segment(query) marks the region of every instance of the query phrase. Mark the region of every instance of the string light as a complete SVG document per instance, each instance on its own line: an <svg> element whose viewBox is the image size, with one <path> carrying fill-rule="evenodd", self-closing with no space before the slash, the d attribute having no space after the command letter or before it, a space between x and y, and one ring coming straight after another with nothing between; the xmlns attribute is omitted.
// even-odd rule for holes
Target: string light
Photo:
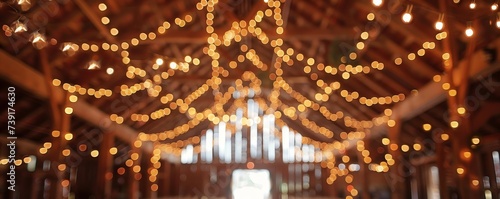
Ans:
<svg viewBox="0 0 500 199"><path fill-rule="evenodd" d="M476 8L476 4L475 0L472 0L470 4L469 5L470 10L471 9L475 9Z"/></svg>
<svg viewBox="0 0 500 199"><path fill-rule="evenodd" d="M207 49L211 49L206 53L210 52L211 56L213 60L212 64L214 68L218 67L220 63L217 60L219 55L216 50L216 47L221 45L222 44L227 45L225 44L230 44L231 40L235 39L233 40L237 41L242 39L240 38L246 34L252 34L253 34L259 38L264 44L267 39L268 42L269 38L265 35L266 34L261 32L263 31L254 25L249 25L252 23L250 22L245 22L249 24L243 25L240 24L242 23L236 23L238 24L238 28L235 28L234 32L233 30L226 32L228 34L224 34L224 40L223 38L216 35L209 38L213 38L212 42L209 41L210 48L207 47ZM356 74L358 70L361 67L356 66L344 65L341 70L333 67L328 68L328 66L325 67L325 66L319 63L316 63L319 71L324 71L331 74L337 74L338 71L342 71L338 73L342 75L347 74L345 79L348 79L347 75L351 74ZM338 116L338 115L334 113L330 113L326 108L326 107L319 105L319 104L308 99L303 99L301 100L303 103L296 107L284 107L287 108L293 108L297 110L299 110L298 106L303 105L304 108L306 103L307 105L309 100L310 104L307 108L311 108L311 109L316 111L320 111L323 113L325 113L324 116L328 115L330 119L331 118L333 118L329 116L336 115L337 118L341 118L344 116ZM260 64L263 62L259 60L259 58L253 49L249 49L243 50L243 48L242 47L242 51L247 51L247 53L243 55L243 60L245 60L245 58L253 63L258 67L262 69L267 68L267 66ZM140 85L136 89L135 85L130 87L131 88L122 89L122 91L130 89L133 90L147 89L151 89L159 82L154 79L149 80L151 81L145 81L136 85ZM195 93L190 97L192 98L187 98L183 100L179 101L181 103L177 103L177 100L174 100L173 97L170 99L168 99L168 102L174 101L176 105L176 107L180 107L184 105L188 105L200 95ZM386 171L387 165L391 165L389 163L381 162L383 163L377 164L371 164L370 166L371 170L377 171L378 172L382 172ZM186 68L186 67L190 61L187 60L189 60L186 56L185 59L186 63L178 62L170 62L169 66L174 69L179 69ZM144 70L132 66L133 71L132 73L129 69L127 72L127 77L132 78L128 76L128 75L130 71L132 75L136 75L142 77L143 77L147 74ZM408 23L411 22L412 18L411 12L412 8L412 4L407 7L407 11L402 17L404 22ZM191 22L193 17L187 16L183 19L180 18L176 19L176 24L180 27L186 26L186 22ZM356 91L350 92L346 90L339 90L339 92L345 93L346 99L354 98L353 99L359 98L359 94ZM277 84L276 88L280 88L285 89L286 86L284 87L279 86L280 82L279 80L282 73L282 72L281 68L275 66L275 68L281 70L281 72L278 72L279 71L280 70L276 70L277 72L273 73L275 75ZM361 101L359 102L363 101L362 104L376 104L377 101L380 105L381 103L380 102L382 98L374 99L367 99L365 96L364 100L359 100ZM195 112L197 111L193 107L185 106L183 107L189 107L187 108L179 108L179 110L183 109L190 110L194 110L193 114L192 113L188 111L190 116L194 115L196 118L197 114L200 114L205 115L205 112ZM151 169L147 171L150 172L150 180L151 182L155 182L156 177L156 172L152 166ZM442 29L444 25L442 22L442 15L440 15L440 19L436 22L435 27L438 31ZM317 98L317 101L327 101L328 99L328 95L319 93L316 98ZM216 111L208 110L206 113L214 115L211 121L214 120L224 120L220 117L216 116L216 112L220 111ZM147 137L154 141L156 137L156 140L160 139L161 141L161 136L165 137L166 136L170 136L171 135L166 133L164 134L159 134L155 136L153 136ZM281 51L276 51L274 52L281 55L277 55L283 59L281 60L285 60L285 57L292 58L293 53L288 54L278 53ZM157 39L156 34L152 34L150 33L148 34L144 34L145 36L143 40L146 40L148 37L150 40L154 40ZM163 31L163 34L167 28L164 23L164 25L159 27L158 29L158 33L162 34ZM373 0L372 2L375 6L379 6L383 4L383 0ZM141 118L141 119L137 121L142 121L146 120L147 121L144 116L149 116L147 115L141 115L135 114L136 118ZM136 38L135 38L131 40L131 44L134 45L138 45L140 41ZM165 77L171 76L174 74L168 74L171 72L164 72L166 73L162 73L161 78L166 79ZM185 129L185 125L181 125L177 127L173 130L181 130L182 133ZM336 143L339 148L346 147L347 147L347 145L343 143L339 142L333 142ZM326 93L331 94L333 89L325 89L328 88L324 86L320 88L324 88L325 92ZM352 195L355 196L357 195L357 190L355 189L349 189ZM274 10L275 18L281 19L281 15L279 15L279 12L275 11ZM106 71L110 75L115 71L111 68L107 68ZM259 17L258 16L260 15L256 15L256 20L255 18L254 22L259 22L261 19L263 15ZM62 49L61 49L64 53L66 51L64 50L63 50L65 47L70 48L74 46L70 45L63 45ZM158 59L154 61L157 65L161 65L164 64L162 59L160 59L162 63L159 63ZM351 123L355 123L357 122L353 119L348 117L350 119L346 119L346 124L348 120ZM211 6L207 6L207 9L212 9L208 11L210 14L213 10L213 5L209 5ZM349 181L348 183L352 182L352 176L348 178L346 176L346 182ZM88 50L89 49L95 52L97 48L92 47L94 46L89 46ZM157 186L151 186L152 190L156 191L158 189ZM117 118L116 122L121 121L123 122L123 118L119 119L121 117L117 117ZM333 147L334 145L335 144L330 144L326 145L325 143L325 147ZM318 86L321 86L320 85L319 81L325 83L321 85L329 85L320 80L319 78L318 82ZM392 100L388 100L390 101L394 101L394 96L387 96ZM314 63L314 58L312 61L313 64L310 64L309 68L315 68L312 66ZM100 4L98 8L102 11L106 10L106 8L102 9ZM212 31L208 30L211 28L207 28L207 32L213 32L213 28L210 24L210 27L212 27ZM351 59L356 59L356 57L360 57L355 54L354 55L349 57L355 57ZM308 118L300 118L311 123L313 122L306 119ZM296 117L301 117L299 113L294 112L295 114L293 115L299 115ZM282 44L277 44L272 47L275 47L280 48L278 47ZM235 64L232 65L231 68L236 68L236 61ZM172 134L176 135L177 133L174 134L174 131L168 131L168 133L172 133ZM270 2L278 3L279 6L280 1L272 1ZM500 24L497 18L497 23L496 25L500 27ZM125 45L122 44L122 49L126 49ZM297 95L299 99L300 98L304 98L306 97ZM369 38L368 37L368 32L364 38L365 39ZM123 55L125 61L125 58L128 58L128 54L124 56ZM212 4L214 2L218 2L216 1L210 1L208 2L212 2L208 4ZM348 174L344 173L338 176L343 176ZM376 121L374 120L372 121L361 121L364 122L370 122ZM189 123L188 126L192 128L190 125L195 123ZM103 23L106 21L109 23L109 17L108 20L104 20ZM172 67L172 63L174 63L176 67ZM215 71L222 73L220 70L213 70ZM265 16L271 16L272 14L267 15L267 11ZM154 162L153 157L151 160L152 164ZM199 4L203 7L208 3L205 3L205 5ZM412 60L413 60L415 56L413 53ZM358 49L363 49L363 47L358 47ZM311 125L307 125L312 127L314 126L312 123ZM424 130L428 128L424 126L423 126ZM421 54L419 51L418 55L423 56ZM318 143L313 141L309 140L309 142L311 142ZM277 25L279 23L277 19L276 21ZM276 40L272 40L276 43L278 41ZM107 49L110 49L109 43ZM112 70L111 74L109 73L110 69ZM364 46L364 42L363 45L359 44L359 46ZM414 147L417 146L421 146L419 145L413 145ZM207 18L208 20L209 16L207 13ZM376 118L382 120L384 119L382 118ZM309 62L310 59L305 59ZM364 67L361 66L364 72ZM220 80L220 78L218 79L212 79L215 80ZM211 17L212 22L213 21L213 17ZM257 18L261 18L258 21ZM114 48L118 50L118 47ZM380 67L376 67L377 70ZM242 89L238 89L239 92ZM363 125L359 125L364 127L366 127ZM305 137L304 140L308 140ZM197 4L197 8L200 9L198 6ZM493 4L492 6L492 11L493 9ZM248 31L248 33L243 32ZM471 35L471 37L473 33L472 31ZM385 96L384 100L387 98ZM187 99L192 99L188 101ZM281 114L279 111L277 113ZM318 128L317 126L313 128ZM283 30L281 29L276 29L279 30ZM163 75L163 74L167 74L168 75ZM217 84L212 84L215 85L219 85ZM151 86L146 86L146 85L150 85ZM207 116L202 116L205 117L209 117ZM267 0L263 1L267 2ZM408 14L406 17L404 16ZM438 26L438 22L440 23ZM70 89L68 90L72 90L74 89ZM457 2L459 1L454 0ZM158 69L157 67L155 70ZM370 161L367 162L371 162L371 159ZM351 135L350 132L349 135ZM278 17L275 16L280 16ZM169 24L168 27L170 26ZM467 30L466 33L467 35ZM117 44L112 44L115 45ZM212 46L213 43L213 48ZM283 61L286 62L288 61ZM322 69L319 68L321 67ZM329 92L326 91L328 90ZM371 101L369 102L366 101ZM285 112L287 111L282 111ZM352 125L355 126L357 125ZM189 127L188 130L190 129ZM347 137L347 132L346 135Z"/></svg>
<svg viewBox="0 0 500 199"><path fill-rule="evenodd" d="M164 60L161 58L157 58L155 62L156 64L161 66L162 64L163 66Z"/></svg>
<svg viewBox="0 0 500 199"><path fill-rule="evenodd" d="M373 0L372 2L374 6L378 7L382 5L383 4L383 0Z"/></svg>
<svg viewBox="0 0 500 199"><path fill-rule="evenodd" d="M444 18L444 14L440 14L438 20L435 24L435 29L438 30L442 30L444 26L443 20Z"/></svg>
<svg viewBox="0 0 500 199"><path fill-rule="evenodd" d="M114 73L114 69L110 67L106 69L106 73L109 75L112 75Z"/></svg>
<svg viewBox="0 0 500 199"><path fill-rule="evenodd" d="M412 20L412 15L411 13L413 6L411 3L410 5L408 5L405 12L402 16L402 18L403 22L408 23L410 23Z"/></svg>
<svg viewBox="0 0 500 199"><path fill-rule="evenodd" d="M491 9L492 11L496 11L498 8L498 3L496 2L491 5Z"/></svg>
<svg viewBox="0 0 500 199"><path fill-rule="evenodd" d="M473 36L474 32L470 23L469 23L466 30L465 29L465 34L468 38L469 37Z"/></svg>
<svg viewBox="0 0 500 199"><path fill-rule="evenodd" d="M497 13L496 27L499 28L500 28L500 13Z"/></svg>

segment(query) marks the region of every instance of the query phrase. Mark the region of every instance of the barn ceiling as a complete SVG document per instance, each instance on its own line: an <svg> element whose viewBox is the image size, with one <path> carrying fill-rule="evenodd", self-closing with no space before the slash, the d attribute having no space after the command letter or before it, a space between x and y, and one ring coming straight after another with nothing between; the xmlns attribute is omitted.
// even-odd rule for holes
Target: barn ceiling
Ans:
<svg viewBox="0 0 500 199"><path fill-rule="evenodd" d="M0 38L3 57L10 57L41 76L48 74L43 65L48 65L51 81L39 86L45 96L39 96L28 89L22 89L17 93L18 131L20 136L39 144L50 140L55 121L50 116L49 97L44 86L48 84L56 89L68 91L68 95L61 94L59 101L68 101L63 110L72 115L75 101L83 102L100 111L112 122L139 133L139 139L146 141L158 141L164 144L190 140L220 121L240 102L231 96L236 90L242 93L256 92L255 99L286 124L300 133L318 147L348 139L351 133L359 140L375 126L386 126L395 107L409 99L417 98L421 89L432 83L445 84L443 60L450 52L455 63L489 45L498 35L497 12L491 10L492 1L481 1L474 10L467 2L454 3L450 1L391 1L375 7L371 1L351 1L337 0L317 1L295 0L286 1L240 0L173 0L119 1L115 0L65 1L24 0L0 2L0 21L4 33ZM436 115L448 109L444 96L439 103L435 103L432 110L422 109L415 119L404 124L404 131L411 137L424 137L422 124L431 124L433 128L448 128L448 121ZM71 117L70 131L79 136L99 125L81 117ZM485 131L491 132L498 131L497 119L493 118ZM5 95L10 82L4 76L1 91ZM443 30L436 30L434 24L440 20L445 21ZM408 24L401 19L405 13L411 13L412 19ZM468 28L474 31L473 37L468 37L465 33ZM499 99L499 92L493 92L493 98ZM20 67L2 64L1 68ZM410 144L414 140L404 138Z"/></svg>

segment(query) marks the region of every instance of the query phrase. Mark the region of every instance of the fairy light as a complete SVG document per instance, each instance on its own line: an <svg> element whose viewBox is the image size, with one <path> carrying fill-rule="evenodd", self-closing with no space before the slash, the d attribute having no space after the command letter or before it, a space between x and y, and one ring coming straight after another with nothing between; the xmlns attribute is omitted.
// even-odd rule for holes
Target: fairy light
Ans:
<svg viewBox="0 0 500 199"><path fill-rule="evenodd" d="M408 23L410 23L412 21L412 17L413 18L411 13L413 6L411 3L410 5L408 5L405 12L402 16L402 18L403 22Z"/></svg>
<svg viewBox="0 0 500 199"><path fill-rule="evenodd" d="M472 28L472 25L469 23L466 30L465 29L465 34L468 38L469 37L473 36L474 32Z"/></svg>
<svg viewBox="0 0 500 199"><path fill-rule="evenodd" d="M496 23L495 23L497 28L500 28L500 12L499 14L498 12L497 17Z"/></svg>
<svg viewBox="0 0 500 199"><path fill-rule="evenodd" d="M383 0L373 0L372 3L374 6L378 7L382 5L383 4Z"/></svg>
<svg viewBox="0 0 500 199"><path fill-rule="evenodd" d="M114 73L114 69L110 67L106 69L106 73L109 75L112 75Z"/></svg>
<svg viewBox="0 0 500 199"><path fill-rule="evenodd" d="M475 9L476 8L476 4L475 0L472 0L470 4L469 5L470 10L471 9Z"/></svg>
<svg viewBox="0 0 500 199"><path fill-rule="evenodd" d="M444 14L440 14L438 20L439 21L436 21L435 25L435 29L438 30L442 30L444 26L443 20L444 18Z"/></svg>
<svg viewBox="0 0 500 199"><path fill-rule="evenodd" d="M498 3L496 2L491 5L491 9L492 11L496 11L498 8Z"/></svg>
<svg viewBox="0 0 500 199"><path fill-rule="evenodd" d="M218 67L223 64L218 61L220 54L216 52L216 47L223 45L229 46L231 41L240 41L242 36L245 36L245 34L252 34L259 38L263 43L263 44L267 44L267 42L271 42L267 36L259 28L254 25L250 25L251 21L244 25L237 23L238 27L233 29L225 33L223 38L222 35L211 35L208 40L212 40L211 42L209 41L209 45L207 53L210 52L212 59L212 65L214 68ZM185 125L180 125L173 130L163 134L159 134L148 136L148 139L155 140L163 140L160 138L170 138L171 134L177 136L176 131L185 132L186 126L189 127L188 130L192 128L192 125L202 120L206 117L211 116L213 120L218 120L223 121L222 117L217 116L216 111L211 110L198 112L192 107L187 106L192 102L198 98L202 93L193 92L193 94L188 96L186 99L179 101L175 100L173 97L163 100L162 99L162 104L165 100L167 105L169 101L176 106L180 110L185 108L184 112L189 113L189 117L193 116L196 118L201 115L200 119L195 119L197 122L193 122ZM356 91L348 91L340 88L336 89L332 89L328 84L323 81L319 81L316 76L315 82L324 90L326 94L318 93L316 98L318 102L323 102L328 100L328 95L334 92L334 90L338 90L339 94L341 91L345 96L345 100L350 99L349 102L357 99L361 103L370 106L374 104L388 104L388 102L402 101L398 99L400 95L389 96L385 97L372 98L360 97ZM354 74L359 73L360 69L364 72L366 67L371 68L368 66L349 66L345 65L341 70L334 67L329 67L316 62L314 66L312 63L310 67L314 70L317 64L318 71L323 71L332 75L337 74L342 75L347 77L343 79L347 79L351 76L348 74ZM148 89L148 91L158 85L161 79L165 79L174 75L169 68L169 72L164 72L156 76L148 81L142 81L138 84L129 86L126 88L122 88L122 92L127 92L134 93L140 90ZM330 118L343 118L343 115L340 116L334 113L330 113L325 107L315 102L308 99L301 99L302 102L296 107L292 107L299 111L299 106L303 110L309 108L315 111L320 111L326 118L327 114ZM246 48L246 50L241 49L244 51L242 62L246 59L261 69L267 69L266 65L262 64L258 56L257 57L254 49L251 53L250 51L251 49ZM387 118L375 118L371 121L357 121L352 118L347 117L346 122L350 126L365 126L363 125L359 125L363 122L370 123L372 126L376 120L381 120L383 124L383 121L387 122ZM141 42L138 38L140 37L142 41L149 38L148 42L157 38L156 34L148 34L144 33L144 40L143 37L137 36L137 38L133 38L128 44L137 45ZM144 77L148 74L142 69L134 70L127 70L127 77L133 79L135 76L140 77ZM170 62L168 66L173 69L181 69L186 68L186 63L189 63L187 57L185 57L185 63L178 62ZM175 24L180 27L184 27L187 23L192 21L192 16L185 16L184 18L180 18L176 19ZM198 10L200 10L204 7L207 7L209 13L213 12L213 5L218 1L209 1L208 6L206 0L204 4L200 3L196 5ZM411 16L412 5L407 6L407 12L401 17L406 24L412 21L412 14ZM284 60L290 60L295 57L294 53L286 54L276 51L275 52L278 56L282 58L283 62L289 62ZM377 172L381 172L386 170L387 164L389 165L389 159L385 165L381 163L380 164L374 163L373 166ZM132 116L138 120L136 121L148 121L144 118L152 118L150 114L144 115L136 114ZM440 20L439 18L435 25L436 30L442 30L444 24L442 19L442 15L440 15ZM155 166L150 169L150 181L154 183L156 178L156 176ZM165 25L166 21L162 26L158 27L158 33L163 34L170 26L171 24ZM277 24L283 24L277 21L282 18L278 11L274 11L274 16ZM372 3L376 6L381 6L384 2L381 0L373 0ZM277 76L276 81L280 83L279 79L283 71L276 70L275 77ZM263 15L260 16L257 14L253 22L261 22ZM346 147L346 144L339 142L335 142L339 148ZM359 43L356 45L360 50L364 48L365 43ZM358 194L356 189L351 189L351 193L354 197ZM207 32L213 32L213 26L209 25L207 28ZM421 49L417 55L422 56L425 54L425 50ZM378 64L375 64L376 67L371 66L375 69L383 69L383 62L380 68ZM236 68L238 63L236 61L229 66L232 68ZM119 121L123 122L123 118L117 116L114 121ZM334 144L326 144L321 148L325 147L329 147L334 148ZM283 87L279 83L276 83L277 88L284 89L287 86ZM272 16L273 12L269 12L270 14L266 11L264 16ZM368 33L361 36L365 40L369 37ZM223 70L214 70L217 74L221 73L222 75ZM302 98L306 98L303 96L299 96L299 94L295 94L297 99ZM150 188L154 191L158 189L157 185ZM280 3L279 1L271 1L270 5L273 4ZM86 50L91 50L95 52L93 47L89 46ZM162 60L160 65L156 59L155 62L158 66L164 64ZM411 60L415 59L415 53L411 57L407 57ZM350 56L349 58L355 59L360 56ZM101 19L103 23L107 21L109 24L109 17L108 20L104 20L103 21L104 17ZM497 17L497 27L500 27L500 23ZM277 29L278 34L282 33L282 29ZM255 54L251 58L245 57L251 54ZM494 9L492 4L492 10L496 10L498 5L494 4L496 9ZM124 55L124 60L128 59L130 61L128 58L128 55ZM78 89L72 88L67 90L75 90L79 93ZM109 43L108 48L104 49L104 45L102 48L104 50L110 49ZM213 17L210 18L211 23L213 23ZM274 45L273 47L278 47L279 49L280 45ZM472 33L470 34L472 37L473 33L472 28L470 28ZM427 126L423 126L424 130L427 129ZM117 49L113 51L118 51L118 45L115 49ZM172 67L172 63L174 63L176 67ZM60 85L61 83L56 81L55 83ZM278 110L276 114L282 114ZM108 70L111 68L109 68L105 71L109 74ZM309 73L315 74L313 70ZM313 141L309 140L309 142L318 143ZM126 49L122 44L122 49ZM180 148L176 148L174 150L180 150ZM346 173L343 173L342 176L347 175ZM95 90L91 93L97 93ZM294 112L298 115L299 115L299 112ZM306 118L306 121L312 122ZM183 143L184 147L187 142ZM100 7L98 8L103 11L107 9L102 10ZM207 15L207 19L209 19L209 15ZM207 85L208 88L212 85ZM151 159L152 163L155 160ZM428 49L434 49L429 47ZM193 63L197 63L194 60ZM162 111L166 111L164 108ZM174 109L168 109L170 111ZM331 116L335 114L335 117ZM266 2L268 0L263 0ZM351 182L353 180L348 180ZM457 0L453 1L458 2ZM308 60L307 58L304 60ZM199 63L199 59L197 62ZM155 70L159 68L157 67ZM467 29L466 34L467 36Z"/></svg>

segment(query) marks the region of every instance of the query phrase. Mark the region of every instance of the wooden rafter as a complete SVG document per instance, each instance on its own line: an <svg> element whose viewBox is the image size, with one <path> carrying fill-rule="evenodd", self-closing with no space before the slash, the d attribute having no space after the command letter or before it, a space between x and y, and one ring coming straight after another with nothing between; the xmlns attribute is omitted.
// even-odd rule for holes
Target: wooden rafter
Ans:
<svg viewBox="0 0 500 199"><path fill-rule="evenodd" d="M436 82L431 82L419 89L418 95L413 95L409 97L404 101L394 106L392 110L392 117L399 118L403 121L408 120L416 116L445 101L447 93L441 87L442 83ZM500 63L497 61L496 63L490 64L486 62L487 60L486 56L481 50L466 59L460 61L453 73L460 74L460 70L464 70L466 64L470 63L474 65L475 67L470 68L469 74L469 78L479 77L483 74L488 74L500 69ZM387 125L372 127L368 137L379 137L387 132ZM492 42L498 50L500 47L500 41L498 39ZM357 141L356 139L350 141L353 147ZM446 74L441 77L441 79L447 79ZM498 52L497 56L500 56L500 52Z"/></svg>
<svg viewBox="0 0 500 199"><path fill-rule="evenodd" d="M0 78L4 79L35 95L36 96L41 99L48 99L49 95L47 88L38 86L45 84L41 74L18 60L12 57L3 51L0 51L0 59L7 65L12 67L0 67ZM121 139L129 143L133 143L136 139L138 133L134 130L127 126L114 123L110 120L108 115L96 108L83 101L80 100L72 104L75 115L87 121L92 124L102 128L107 131L115 131L117 138ZM54 88L54 98L58 104L61 104L64 100L62 89ZM143 149L147 151L152 151L152 147L148 147L148 145L144 145ZM29 79L24 78L28 75Z"/></svg>

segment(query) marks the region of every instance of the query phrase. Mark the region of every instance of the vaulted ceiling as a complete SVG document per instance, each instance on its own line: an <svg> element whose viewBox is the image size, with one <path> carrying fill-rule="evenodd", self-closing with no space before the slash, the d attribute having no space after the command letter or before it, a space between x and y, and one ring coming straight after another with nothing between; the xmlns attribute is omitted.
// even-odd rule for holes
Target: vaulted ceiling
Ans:
<svg viewBox="0 0 500 199"><path fill-rule="evenodd" d="M266 3L261 0L220 0L213 7L210 1L174 0L119 1L114 0L32 1L29 10L22 11L22 6L9 3L0 3L0 23L5 33L0 38L3 58L9 57L13 60L2 63L1 68L25 66L40 77L48 73L43 68L44 61L50 67L52 82L40 82L54 84L54 88L72 91L82 101L103 113L106 117L134 132L157 133L168 131L180 135L170 139L163 139L161 143L171 143L197 136L214 124L208 120L200 120L198 125L192 122L195 115L189 113L190 106L200 113L207 109L216 113L224 94L239 86L261 90L257 96L265 104L282 112L282 120L297 131L317 142L331 143L346 140L348 132L365 131L375 125L385 125L398 105L418 96L422 89L432 84L441 85L444 81L443 53L447 50L445 39L454 46L453 58L456 63L471 54L484 48L497 37L499 32L495 25L498 16L486 1L473 10L464 2L456 4L447 0L444 7L437 1L391 1L380 7L373 6L371 1L348 1L340 0L318 1L295 0ZM38 143L51 139L53 122L48 113L52 111L48 103L51 93L45 91L45 85L38 85L42 96L23 88L17 95L18 131L20 136ZM414 119L405 123L404 130L408 135L406 142L413 142L412 137L422 136L422 125L428 123L437 128L447 128L449 122L439 116L448 109L444 96L447 92L440 90L437 102L424 104L412 115L410 110L402 111ZM72 117L70 130L77 136L98 125L85 118ZM44 34L48 46L40 50L32 46L32 32ZM447 36L434 29L434 24L445 11ZM18 20L27 24L27 32L15 33L12 24ZM402 22L401 16L410 6L413 19L410 23ZM5 72L0 92L5 96L10 82ZM489 132L499 131L496 120L483 127ZM222 108L227 113L237 101L230 97ZM464 31L469 27L474 27L474 38L465 37ZM101 69L88 70L90 61L94 61ZM7 112L3 110L1 119L4 124ZM170 62L178 62L178 68L170 67ZM492 92L495 99L500 97L499 92ZM91 88L100 93L89 95ZM169 114L156 119L161 112ZM180 69L185 62L189 69ZM84 95L77 94L84 87ZM334 136L325 136L329 130ZM473 45L472 53L466 50ZM166 63L159 64L159 57ZM6 99L2 98L1 102L6 105ZM66 101L61 95L60 102Z"/></svg>

